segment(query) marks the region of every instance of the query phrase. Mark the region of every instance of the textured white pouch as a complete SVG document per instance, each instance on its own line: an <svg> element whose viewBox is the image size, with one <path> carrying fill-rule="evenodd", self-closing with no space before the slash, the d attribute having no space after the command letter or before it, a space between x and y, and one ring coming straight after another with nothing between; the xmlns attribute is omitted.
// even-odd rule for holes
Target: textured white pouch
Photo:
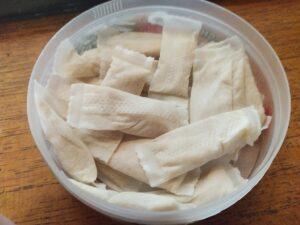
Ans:
<svg viewBox="0 0 300 225"><path fill-rule="evenodd" d="M173 197L175 199L179 202L185 204L189 204L189 206L202 204L207 203L220 198L228 195L237 190L239 187L248 181L242 177L238 169L228 164L221 163L217 162L218 163L210 163L204 167L203 172L195 188L194 194L191 196L178 196L167 193L164 191L155 191L151 193L155 194L165 196Z"/></svg>
<svg viewBox="0 0 300 225"><path fill-rule="evenodd" d="M195 59L193 65L193 84L191 92L190 107L190 122L192 123L216 114L253 105L259 112L262 124L265 122L265 116L263 106L263 100L254 80L248 59L241 41L238 37L234 36L219 42L215 42L209 43L195 50Z"/></svg>
<svg viewBox="0 0 300 225"><path fill-rule="evenodd" d="M125 192L123 191L132 192L144 192L153 191L153 188L143 182L137 180L118 171L113 169L107 165L100 163L97 162L96 165L97 165L98 173L98 179L99 179L109 187L114 190L120 192Z"/></svg>
<svg viewBox="0 0 300 225"><path fill-rule="evenodd" d="M82 55L79 55L70 41L66 39L59 45L55 54L53 67L54 71L62 76L70 78L88 77L92 77L99 76L100 66L100 54L97 48L85 51Z"/></svg>
<svg viewBox="0 0 300 225"><path fill-rule="evenodd" d="M89 84L100 85L101 83L101 79L100 81L98 77L92 77L80 78L74 79L76 78L70 78L64 77L54 73L50 75L49 79L47 80L46 89L48 90L55 95L58 99L63 100L67 105L70 97L70 93L71 85L75 83L85 83Z"/></svg>
<svg viewBox="0 0 300 225"><path fill-rule="evenodd" d="M152 75L154 66L154 58L146 56L140 53L117 46L111 50L111 55L112 61L106 75L101 84L101 86L106 86L134 94L140 95L146 83Z"/></svg>
<svg viewBox="0 0 300 225"><path fill-rule="evenodd" d="M162 35L159 33L134 32L123 32L123 33L112 35L106 42L106 44L111 47L119 46L139 52L148 56L157 57L159 57L160 53L160 48Z"/></svg>
<svg viewBox="0 0 300 225"><path fill-rule="evenodd" d="M95 197L123 207L137 209L141 209L155 211L166 211L179 209L179 202L175 199L173 197L167 196L158 195L150 193L140 192L119 192L111 190L107 190L106 188L101 186L100 188L87 185L76 181L72 179L68 180L87 193Z"/></svg>
<svg viewBox="0 0 300 225"><path fill-rule="evenodd" d="M247 180L243 179L237 169L229 165L216 165L212 165L205 169L205 172L196 185L194 194L191 196L178 196L162 190L147 192L130 192L126 191L121 193L116 191L106 190L105 185L94 187L83 184L69 178L71 182L83 190L99 199L107 200L108 202L129 208L143 209L155 211L165 211L183 209L195 207L196 205L206 203L218 199L234 192L239 186L244 184Z"/></svg>
<svg viewBox="0 0 300 225"><path fill-rule="evenodd" d="M97 176L97 171L95 163L93 158L91 154L85 145L77 136L73 129L61 118L57 114L48 104L44 94L40 95L40 91L44 88L41 86L36 81L35 86L35 100L42 128L44 132L46 138L52 145L56 154L56 155L64 170L66 172L73 178L79 181L87 183L91 183L95 181Z"/></svg>
<svg viewBox="0 0 300 225"><path fill-rule="evenodd" d="M188 89L189 79L192 67L193 57L193 50L196 49L198 37L202 24L186 18L160 13L153 13L148 17L149 22L155 23L162 20L163 24L163 27L160 56L157 69L153 76L149 90L149 95L151 98L155 98L173 102L177 105L183 106L187 109L188 99Z"/></svg>
<svg viewBox="0 0 300 225"><path fill-rule="evenodd" d="M71 125L78 128L98 130L118 130L129 134L146 137L156 137L175 128L186 125L187 121L186 110L177 107L171 104L157 100L147 98L138 96L114 89L107 87L101 87L93 85L79 84L74 84L72 87L72 96L70 101L67 121Z"/></svg>
<svg viewBox="0 0 300 225"><path fill-rule="evenodd" d="M142 167L139 162L139 160L135 151L137 146L143 146L143 143L149 141L146 139L138 139L134 137L130 137L126 136L112 157L108 164L113 169L144 183L149 184L148 179L144 172ZM174 178L166 183L159 185L159 187L177 195L191 195L194 193L194 189L200 175L201 170L198 168L190 172Z"/></svg>
<svg viewBox="0 0 300 225"><path fill-rule="evenodd" d="M95 160L105 163L107 163L121 142L123 137L123 133L116 131L99 131L83 129L78 129L78 135L86 145L93 156Z"/></svg>
<svg viewBox="0 0 300 225"><path fill-rule="evenodd" d="M184 173L199 167L212 160L220 157L224 155L233 153L248 144L252 145L259 136L261 132L261 125L257 110L253 107L250 107L219 114L190 125L173 130L155 139L149 141L139 146L135 146L136 151L151 186L154 187Z"/></svg>

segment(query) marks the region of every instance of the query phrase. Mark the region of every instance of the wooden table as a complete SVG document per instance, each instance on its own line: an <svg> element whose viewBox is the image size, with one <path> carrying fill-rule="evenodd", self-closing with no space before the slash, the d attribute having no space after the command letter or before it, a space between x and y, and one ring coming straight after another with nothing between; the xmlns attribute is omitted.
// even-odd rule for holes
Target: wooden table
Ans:
<svg viewBox="0 0 300 225"><path fill-rule="evenodd" d="M20 21L0 23L0 213L10 218L18 225L49 224L75 224L82 225L105 224L117 224L117 222L105 216L98 213L79 202L60 186L41 157L31 136L28 126L26 114L26 96L28 80L35 61L43 47L54 33L63 25L76 15L74 13ZM257 225L272 224L300 224L300 102L300 1L284 1L280 0L264 1L255 0L243 1L231 1L221 0L216 2L246 19L252 24L264 35L274 48L281 59L287 73L291 88L292 102L292 115L288 134L282 147L271 167L262 180L248 195L236 204L218 215L196 224L229 224L234 225L253 224Z"/></svg>

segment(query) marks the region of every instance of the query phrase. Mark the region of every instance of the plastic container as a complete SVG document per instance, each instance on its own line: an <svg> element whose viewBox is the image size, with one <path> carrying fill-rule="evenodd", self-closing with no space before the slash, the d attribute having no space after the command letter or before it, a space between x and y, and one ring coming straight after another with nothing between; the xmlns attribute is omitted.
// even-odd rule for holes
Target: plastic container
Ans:
<svg viewBox="0 0 300 225"><path fill-rule="evenodd" d="M216 214L232 205L248 193L259 181L263 177L279 150L286 134L290 116L290 95L288 83L285 72L276 54L268 42L250 24L231 12L212 3L198 0L171 0L154 0L150 1L130 0L116 0L99 5L81 14L69 22L55 34L42 51L33 69L28 88L27 110L30 128L35 141L42 155L56 177L63 186L73 195L85 204L102 213L118 219L145 224L182 224L204 219ZM79 189L67 180L65 175L60 168L48 143L44 140L33 98L33 79L45 84L50 72L56 48L63 39L71 37L72 42L85 41L87 48L93 41L93 29L104 22L120 21L125 17L150 13L154 11L165 11L171 14L186 16L203 22L204 26L201 34L204 38L213 39L223 39L228 36L237 35L242 39L251 61L252 67L259 87L265 97L265 106L269 114L273 116L271 126L263 135L261 142L259 155L256 160L254 168L249 177L249 181L236 192L221 199L188 210L164 212L152 212L128 209L116 206L95 198Z"/></svg>

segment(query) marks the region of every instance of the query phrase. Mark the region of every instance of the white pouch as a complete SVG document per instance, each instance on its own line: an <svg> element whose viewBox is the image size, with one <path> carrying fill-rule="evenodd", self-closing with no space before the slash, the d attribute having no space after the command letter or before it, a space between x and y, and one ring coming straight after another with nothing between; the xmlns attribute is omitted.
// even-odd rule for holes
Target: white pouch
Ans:
<svg viewBox="0 0 300 225"><path fill-rule="evenodd" d="M95 159L102 162L108 162L111 156L122 140L123 134L117 131L96 131L84 129L79 129L73 131L77 133L77 135L86 145L89 150L92 154ZM58 75L52 74L48 80L46 88L51 94L51 92L55 93L55 99L56 103L52 100L47 100L51 107L55 109L63 118L66 118L68 107L68 102L70 97L71 85L75 83L83 83L76 79L71 79L62 77ZM59 110L57 107L59 103ZM43 93L41 89L40 93Z"/></svg>
<svg viewBox="0 0 300 225"><path fill-rule="evenodd" d="M160 56L157 69L153 76L149 90L149 95L151 98L155 98L173 102L177 105L183 106L187 109L188 97L188 89L189 79L192 67L193 59L193 52L197 45L197 40L202 24L201 22L197 22L186 18L160 13L152 13L148 19L150 23L155 23L162 20L163 22L163 28L162 35Z"/></svg>
<svg viewBox="0 0 300 225"><path fill-rule="evenodd" d="M149 184L148 179L143 170L139 162L137 155L135 151L137 146L143 146L143 143L149 141L146 139L138 139L131 137L126 136L110 160L108 166L126 175L144 183ZM201 172L200 168L196 168L196 169L180 176L176 177L169 181L158 186L159 187L177 195L185 195L189 196L193 195L195 187Z"/></svg>
<svg viewBox="0 0 300 225"><path fill-rule="evenodd" d="M47 81L46 88L48 90L54 93L57 98L62 100L67 103L69 101L71 85L74 83L76 83L76 80L75 79L63 77L57 74L52 74Z"/></svg>
<svg viewBox="0 0 300 225"><path fill-rule="evenodd" d="M99 51L97 48L85 51L82 55L78 54L69 39L67 39L61 42L56 51L54 58L54 62L53 67L54 71L62 76L70 78L92 77L99 76L100 66L100 56Z"/></svg>
<svg viewBox="0 0 300 225"><path fill-rule="evenodd" d="M98 33L97 38L97 47L100 51L100 79L104 79L110 66L112 59L112 49L114 49L106 44L107 40L112 36L119 34L120 32L118 29L105 25L102 28Z"/></svg>
<svg viewBox="0 0 300 225"><path fill-rule="evenodd" d="M57 98L64 101L67 105L70 97L70 93L71 85L75 83L83 83L99 85L101 84L101 79L100 81L98 77L93 77L79 78L77 79L64 77L54 73L50 75L48 81L47 79L46 89L50 91Z"/></svg>
<svg viewBox="0 0 300 225"><path fill-rule="evenodd" d="M191 91L190 106L190 122L192 123L216 114L225 112L240 108L245 107L245 97L244 78L242 69L244 65L241 62L243 58L243 49L234 49L229 43L231 42L232 38L224 41L222 43L208 44L195 50L195 59L193 65L193 83Z"/></svg>
<svg viewBox="0 0 300 225"><path fill-rule="evenodd" d="M189 204L189 206L193 206L190 204L198 205L214 201L230 194L237 190L239 187L248 181L242 177L238 169L234 167L229 164L219 163L212 163L207 163L209 164L204 166L203 171L199 180L195 188L194 194L191 196L175 196L164 191L155 191L150 193L159 195L164 196L172 197L182 204Z"/></svg>
<svg viewBox="0 0 300 225"><path fill-rule="evenodd" d="M67 121L71 126L82 129L105 130L118 130L128 134L146 137L156 137L175 128L186 125L187 121L186 110L176 107L171 104L148 98L138 96L114 89L107 87L100 87L93 85L79 84L71 85L73 94L70 101Z"/></svg>
<svg viewBox="0 0 300 225"><path fill-rule="evenodd" d="M135 146L137 155L149 181L151 187L155 187L175 177L197 168L214 159L216 159L224 155L233 153L248 144L252 146L254 142L259 136L262 128L257 110L253 107L249 107L216 115L187 126L173 130L159 137Z"/></svg>
<svg viewBox="0 0 300 225"><path fill-rule="evenodd" d="M146 184L122 173L113 169L108 166L101 163L96 163L98 171L98 179L100 180L107 185L107 186L116 191L121 192L127 191L128 192L144 192L153 191L153 188Z"/></svg>
<svg viewBox="0 0 300 225"><path fill-rule="evenodd" d="M233 167L229 164L225 165L220 164L214 166L208 170L208 172L201 177L195 189L195 193L192 199L191 203L197 204L202 204L210 202L217 199L221 198L230 194L237 190L239 187L248 181L242 177L238 169Z"/></svg>
<svg viewBox="0 0 300 225"><path fill-rule="evenodd" d="M35 84L34 88L35 92L42 101L46 102L58 115L65 119L67 115L68 107L67 103L63 100L56 97L55 92L55 90L51 90L50 88L46 88L42 86L37 82L35 82Z"/></svg>
<svg viewBox="0 0 300 225"><path fill-rule="evenodd" d="M259 112L262 124L264 122L265 118L263 107L263 100L258 90L254 79L251 70L242 42L238 37L234 36L219 42L209 43L195 50L195 58L193 66L193 83L191 92L190 107L190 122L192 123L210 116L229 111L253 105Z"/></svg>
<svg viewBox="0 0 300 225"><path fill-rule="evenodd" d="M219 113L225 112L233 110L232 103L232 96L233 92L232 81L232 60L229 58L224 59L214 60L205 64L200 70L198 68L202 62L194 61L193 83L191 91L190 104L190 122L193 123Z"/></svg>
<svg viewBox="0 0 300 225"><path fill-rule="evenodd" d="M85 184L69 178L68 180L78 188L91 195L94 197L104 200L108 200L111 197L117 194L118 192L111 190L107 190L106 185L101 183L102 184L92 184L93 186Z"/></svg>
<svg viewBox="0 0 300 225"><path fill-rule="evenodd" d="M154 62L155 61L153 57L148 57L143 54L133 50L127 49L119 45L117 45L117 46L113 48L109 46L101 46L100 57L101 60L100 65L100 78L103 79L106 75L112 61L113 57L118 58L120 59L144 68L148 70L154 71L154 69L156 69Z"/></svg>
<svg viewBox="0 0 300 225"><path fill-rule="evenodd" d="M44 94L39 92L44 89L41 85L35 82L35 101L41 124L43 130L46 138L52 145L56 154L56 155L64 170L71 177L79 181L87 183L91 183L95 181L97 176L97 171L95 163L93 158L91 154L83 142L78 138L76 134L70 126L61 118L57 114L48 104ZM44 92L46 92L45 88Z"/></svg>
<svg viewBox="0 0 300 225"><path fill-rule="evenodd" d="M120 47L116 47L111 54L112 54L112 62L108 71L106 75L101 84L101 86L106 86L121 90L127 92L138 95L140 95L146 82L148 81L153 72L154 63L154 59L151 57L147 57L137 52L125 49Z"/></svg>
<svg viewBox="0 0 300 225"><path fill-rule="evenodd" d="M124 32L122 33L113 35L107 40L106 44L111 47L121 46L125 48L133 50L139 52L148 56L157 57L159 57L160 53L160 48L162 35L159 33L134 32Z"/></svg>
<svg viewBox="0 0 300 225"><path fill-rule="evenodd" d="M113 154L114 152L118 147L123 137L123 133L116 131L98 131L83 129L79 129L78 131L78 135L86 145L93 156L95 160L99 161L100 162L107 163Z"/></svg>
<svg viewBox="0 0 300 225"><path fill-rule="evenodd" d="M121 206L126 207L124 208L141 209L155 211L167 211L176 210L180 209L180 205L178 203L174 198L166 196L161 196L154 194L150 193L136 192L121 192L109 198L108 202Z"/></svg>
<svg viewBox="0 0 300 225"><path fill-rule="evenodd" d="M113 51L110 47L104 46L103 46L100 51L100 79L102 79L102 81L105 77L112 61L112 51Z"/></svg>
<svg viewBox="0 0 300 225"><path fill-rule="evenodd" d="M191 208L197 205L207 203L218 199L228 195L236 191L239 187L247 182L247 179L242 178L237 168L235 168L229 165L217 164L213 164L205 166L205 171L196 185L194 194L191 196L182 196L174 195L162 190L147 192L124 192L120 193L115 191L107 190L102 186L98 188L86 185L70 179L71 182L83 190L100 199L108 200L108 202L129 208L143 209L160 211Z"/></svg>
<svg viewBox="0 0 300 225"><path fill-rule="evenodd" d="M180 205L174 198L167 196L158 195L150 193L140 192L118 192L110 190L107 190L103 188L99 188L87 185L76 181L72 179L69 179L70 182L88 194L99 199L105 200L110 203L121 206L126 208L139 209L155 211L166 211L175 210L179 209Z"/></svg>

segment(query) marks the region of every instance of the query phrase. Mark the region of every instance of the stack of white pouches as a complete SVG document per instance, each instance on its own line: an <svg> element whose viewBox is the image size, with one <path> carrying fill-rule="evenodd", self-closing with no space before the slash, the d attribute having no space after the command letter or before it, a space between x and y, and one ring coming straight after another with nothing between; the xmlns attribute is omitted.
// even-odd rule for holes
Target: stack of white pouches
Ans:
<svg viewBox="0 0 300 225"><path fill-rule="evenodd" d="M192 207L230 194L247 181L232 164L240 149L247 145L252 145L259 137L267 119L264 113L262 97L258 90L250 68L249 61L241 42L237 37L232 37L220 42L198 43L201 26L200 22L163 13L153 13L148 18L149 23L163 25L162 33L125 32L121 33L109 26L99 34L98 47L87 51L79 55L70 41L66 40L60 44L55 55L53 71L45 88L35 82L35 100L45 138L50 142L60 164L72 183L93 195L112 203L131 208L141 208L151 210L172 210ZM153 57L159 57L158 61Z"/></svg>

